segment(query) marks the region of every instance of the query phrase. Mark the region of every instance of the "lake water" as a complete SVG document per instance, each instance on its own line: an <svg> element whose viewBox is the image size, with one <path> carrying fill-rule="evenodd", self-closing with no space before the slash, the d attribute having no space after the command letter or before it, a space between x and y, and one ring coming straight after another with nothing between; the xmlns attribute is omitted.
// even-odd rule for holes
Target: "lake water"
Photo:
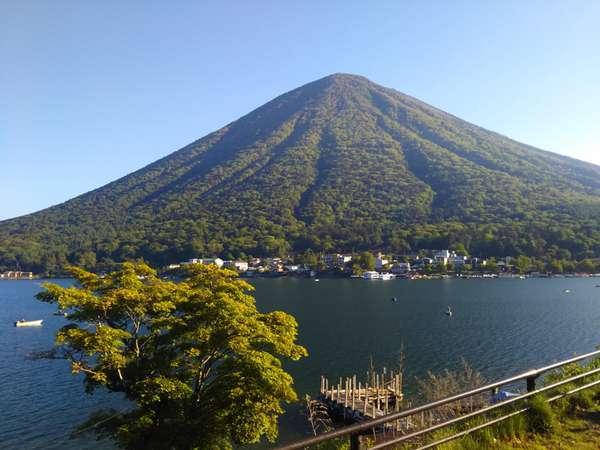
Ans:
<svg viewBox="0 0 600 450"><path fill-rule="evenodd" d="M393 367L403 343L405 354L405 390L409 396L415 392L415 376L425 376L427 371L459 367L462 357L491 380L592 350L600 343L600 291L598 278L429 280L425 281L370 281L346 279L322 279L318 282L308 279L252 279L259 309L265 311L280 309L293 314L299 323L299 342L309 350L310 357L285 365L294 377L299 396L318 393L320 374L332 379L353 374L364 375L371 355L377 367ZM65 318L52 316L53 307L35 300L33 296L41 289L40 281L0 281L0 398L2 406L0 425L0 448L39 449L58 449L113 448L110 442L96 442L88 436L68 438L73 427L99 406L123 408L123 402L114 396L100 393L91 396L84 394L81 378L73 376L65 361L31 360L26 358L29 353L49 348L56 330L65 323ZM291 406L281 420L281 441L301 437L307 431L299 406ZM13 322L21 317L29 319L45 319L42 328L15 328ZM443 314L449 304L455 314L450 318ZM389 301L395 295L397 302Z"/></svg>

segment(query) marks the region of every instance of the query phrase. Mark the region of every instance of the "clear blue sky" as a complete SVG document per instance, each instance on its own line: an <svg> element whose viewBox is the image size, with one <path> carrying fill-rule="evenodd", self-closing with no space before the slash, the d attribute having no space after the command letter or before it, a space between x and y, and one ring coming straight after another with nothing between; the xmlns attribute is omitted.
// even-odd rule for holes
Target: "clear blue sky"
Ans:
<svg viewBox="0 0 600 450"><path fill-rule="evenodd" d="M145 165L222 126L288 90L334 72L355 73L414 96L455 115L528 144L600 164L600 2L596 1L380 1L256 1L206 2L38 1L4 0L0 6L0 220L38 210L100 186Z"/></svg>

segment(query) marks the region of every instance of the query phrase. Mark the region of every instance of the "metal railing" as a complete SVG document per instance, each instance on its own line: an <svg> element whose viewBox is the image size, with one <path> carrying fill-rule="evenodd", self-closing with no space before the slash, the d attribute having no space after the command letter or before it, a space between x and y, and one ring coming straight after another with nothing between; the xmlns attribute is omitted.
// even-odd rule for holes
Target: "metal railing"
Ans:
<svg viewBox="0 0 600 450"><path fill-rule="evenodd" d="M545 386L539 389L535 388L536 379L543 374L555 369L600 355L600 350L595 351L535 369L464 392L416 407L382 416L378 418L367 420L319 435L280 446L275 450L290 450L307 448L326 441L349 436L351 440L351 445L354 450L359 448L358 436L381 425L409 417L480 394L523 380L527 382L527 393L491 405L431 426L378 443L367 448L371 450L385 448L473 418L528 398L533 396L582 379L600 373L600 368L592 369L588 371ZM431 443L419 447L414 450L422 450L434 447L503 421L525 412L530 408L525 407L510 413ZM546 401L553 402L564 397L595 386L600 385L600 379L550 398Z"/></svg>

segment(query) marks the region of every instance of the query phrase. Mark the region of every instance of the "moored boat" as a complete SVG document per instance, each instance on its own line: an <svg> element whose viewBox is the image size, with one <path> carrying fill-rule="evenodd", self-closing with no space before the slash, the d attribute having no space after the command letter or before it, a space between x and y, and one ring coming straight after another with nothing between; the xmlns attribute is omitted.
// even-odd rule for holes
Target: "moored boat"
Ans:
<svg viewBox="0 0 600 450"><path fill-rule="evenodd" d="M23 319L22 319L15 322L15 326L18 327L35 327L42 326L43 320L39 320L27 321Z"/></svg>
<svg viewBox="0 0 600 450"><path fill-rule="evenodd" d="M380 278L380 274L378 272L374 271L365 271L363 275L363 279L371 280Z"/></svg>

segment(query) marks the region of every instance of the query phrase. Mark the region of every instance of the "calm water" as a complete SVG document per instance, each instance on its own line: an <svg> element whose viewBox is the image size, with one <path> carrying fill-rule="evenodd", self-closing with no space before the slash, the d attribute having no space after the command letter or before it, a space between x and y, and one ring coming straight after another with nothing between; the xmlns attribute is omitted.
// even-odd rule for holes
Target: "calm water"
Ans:
<svg viewBox="0 0 600 450"><path fill-rule="evenodd" d="M296 389L301 396L306 393L315 394L322 374L332 379L340 376L364 373L371 354L377 367L394 365L400 348L404 343L406 391L414 392L414 378L432 370L457 367L463 357L489 379L495 379L579 353L591 351L600 343L600 288L595 287L600 279L537 279L394 281L370 281L343 279L323 279L319 281L291 279L252 279L259 308L264 311L279 309L292 313L299 322L299 340L310 352L309 358L286 365L296 380ZM33 361L25 358L29 353L50 347L54 332L66 322L63 318L50 315L53 307L34 300L33 295L40 290L39 281L1 281L0 286L0 397L2 404L0 427L0 448L40 449L111 448L110 443L92 441L89 436L69 439L71 428L100 405L123 408L122 401L106 394L84 395L80 378L72 376L64 361ZM281 421L281 439L285 440L304 435L305 424L298 407L291 407ZM29 319L45 319L44 327L38 329L14 328L13 321L22 317ZM449 304L455 315L450 319L443 314ZM392 296L399 298L395 304L389 300Z"/></svg>

